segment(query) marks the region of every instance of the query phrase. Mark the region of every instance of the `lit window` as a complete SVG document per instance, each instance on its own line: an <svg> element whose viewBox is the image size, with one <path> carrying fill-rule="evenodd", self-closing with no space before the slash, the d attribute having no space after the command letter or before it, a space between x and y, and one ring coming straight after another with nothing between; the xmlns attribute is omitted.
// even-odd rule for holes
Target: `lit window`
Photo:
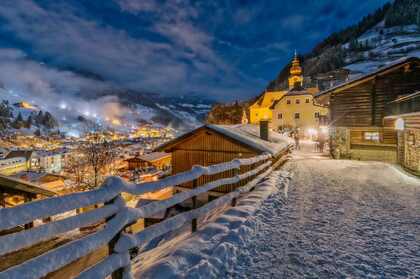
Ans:
<svg viewBox="0 0 420 279"><path fill-rule="evenodd" d="M379 132L364 132L364 140L368 141L372 141L379 142L380 140Z"/></svg>
<svg viewBox="0 0 420 279"><path fill-rule="evenodd" d="M291 100L287 100L287 104L291 104Z"/></svg>
<svg viewBox="0 0 420 279"><path fill-rule="evenodd" d="M309 103L310 101L311 100L307 98L306 101L306 103Z"/></svg>
<svg viewBox="0 0 420 279"><path fill-rule="evenodd" d="M278 113L278 119L282 119L282 113Z"/></svg>
<svg viewBox="0 0 420 279"><path fill-rule="evenodd" d="M314 114L315 118L319 118L320 116L319 112L315 112L315 116Z"/></svg>
<svg viewBox="0 0 420 279"><path fill-rule="evenodd" d="M296 104L300 104L300 99L296 99Z"/></svg>
<svg viewBox="0 0 420 279"><path fill-rule="evenodd" d="M300 113L295 113L294 117L295 116L294 118L296 119L300 119Z"/></svg>

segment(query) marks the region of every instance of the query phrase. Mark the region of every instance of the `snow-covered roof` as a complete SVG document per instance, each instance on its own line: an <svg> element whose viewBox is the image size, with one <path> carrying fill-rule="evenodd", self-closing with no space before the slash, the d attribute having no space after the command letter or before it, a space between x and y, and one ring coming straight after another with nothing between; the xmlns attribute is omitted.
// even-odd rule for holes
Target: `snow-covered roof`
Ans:
<svg viewBox="0 0 420 279"><path fill-rule="evenodd" d="M171 147L174 146L183 140L191 136L201 129L208 129L227 137L260 153L268 153L272 155L276 155L280 152L285 150L292 143L291 139L271 130L269 136L269 141L266 141L260 138L259 127L258 125L247 124L227 125L212 125L208 124L196 129L177 138L158 147L156 150L167 150Z"/></svg>
<svg viewBox="0 0 420 279"><path fill-rule="evenodd" d="M45 196L52 196L56 195L56 193L50 190L46 189L34 184L17 178L1 175L0 176L0 188L8 188L16 190L21 192L25 192L29 193L38 194Z"/></svg>
<svg viewBox="0 0 420 279"><path fill-rule="evenodd" d="M269 136L269 141L266 141L260 138L260 129L258 125L246 124L238 124L236 125L207 125L205 126L228 137L236 140L259 151L263 152L267 152L273 155L275 155L284 150L292 143L290 138L284 136L274 131L270 131Z"/></svg>
<svg viewBox="0 0 420 279"><path fill-rule="evenodd" d="M355 86L360 83L360 82L365 80L374 78L375 76L387 71L391 69L392 68L400 66L410 62L420 62L420 59L417 57L403 57L405 58L398 59L394 61L389 63L382 67L372 72L366 73L368 74L359 75L355 78L353 79L337 85L321 92L317 94L315 94L315 98L321 97L321 96L330 94L331 93L335 91L344 87L351 86Z"/></svg>
<svg viewBox="0 0 420 279"><path fill-rule="evenodd" d="M153 153L149 153L138 156L138 158L139 158L144 161L151 162L165 158L171 155L165 152L151 152Z"/></svg>

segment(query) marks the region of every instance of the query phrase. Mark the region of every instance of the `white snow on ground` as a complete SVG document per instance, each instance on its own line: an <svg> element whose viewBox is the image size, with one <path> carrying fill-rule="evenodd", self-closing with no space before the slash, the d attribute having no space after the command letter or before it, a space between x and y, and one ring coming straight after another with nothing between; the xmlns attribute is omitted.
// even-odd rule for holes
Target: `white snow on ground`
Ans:
<svg viewBox="0 0 420 279"><path fill-rule="evenodd" d="M188 277L195 278L219 278L223 271L233 266L236 256L240 251L241 247L250 234L250 228L252 225L249 221L257 209L266 198L284 186L288 182L287 173L276 171L268 179L260 183L253 192L248 193L238 202L237 206L226 211L213 222L205 226L183 243L159 261L148 268L142 265L142 262L138 262L133 268L135 271L135 278L182 278Z"/></svg>
<svg viewBox="0 0 420 279"><path fill-rule="evenodd" d="M304 146L304 151L295 152L293 160L284 167L294 175L288 187L283 187L278 173L240 203L238 207L230 209L213 223L206 226L159 261L147 269L137 266L136 278L416 278L420 272L420 180L406 174L396 167L385 163L342 160L332 160L311 151L313 147ZM276 187L271 186L274 179L279 179Z"/></svg>
<svg viewBox="0 0 420 279"><path fill-rule="evenodd" d="M228 273L227 277L242 278L414 278L420 274L420 180L406 175L394 167L384 163L375 162L341 161L325 159L315 154L299 152L286 167L294 173L290 186L287 201L281 195L271 198L256 214L259 226L250 239L242 248L243 253L238 256L237 265Z"/></svg>

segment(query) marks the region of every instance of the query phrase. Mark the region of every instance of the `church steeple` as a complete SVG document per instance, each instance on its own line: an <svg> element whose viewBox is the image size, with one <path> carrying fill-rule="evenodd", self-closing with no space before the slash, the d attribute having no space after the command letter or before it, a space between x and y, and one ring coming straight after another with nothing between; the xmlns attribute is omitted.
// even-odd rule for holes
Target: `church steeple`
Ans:
<svg viewBox="0 0 420 279"><path fill-rule="evenodd" d="M296 50L295 49L295 54L293 59L292 61L292 65L290 69L289 84L289 89L292 89L296 87L302 87L303 85L303 81L302 68L300 65L300 61L297 54Z"/></svg>

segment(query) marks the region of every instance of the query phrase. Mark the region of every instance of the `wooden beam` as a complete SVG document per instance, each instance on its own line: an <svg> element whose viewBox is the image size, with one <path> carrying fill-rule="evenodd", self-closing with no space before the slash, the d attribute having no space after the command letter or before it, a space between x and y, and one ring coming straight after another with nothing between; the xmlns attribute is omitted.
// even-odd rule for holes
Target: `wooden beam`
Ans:
<svg viewBox="0 0 420 279"><path fill-rule="evenodd" d="M376 126L376 77L375 77L372 82L371 99L371 124L372 126Z"/></svg>

